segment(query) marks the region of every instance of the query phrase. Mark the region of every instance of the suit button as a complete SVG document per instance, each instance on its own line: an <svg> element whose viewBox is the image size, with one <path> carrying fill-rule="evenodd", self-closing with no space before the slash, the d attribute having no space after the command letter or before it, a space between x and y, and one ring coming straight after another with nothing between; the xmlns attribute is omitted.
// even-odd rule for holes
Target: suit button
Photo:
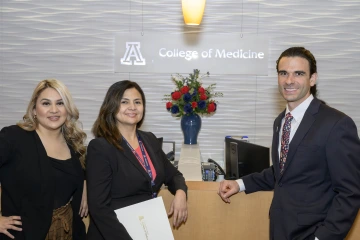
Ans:
<svg viewBox="0 0 360 240"><path fill-rule="evenodd" d="M277 184L280 186L278 187L282 187L283 184L281 183Z"/></svg>

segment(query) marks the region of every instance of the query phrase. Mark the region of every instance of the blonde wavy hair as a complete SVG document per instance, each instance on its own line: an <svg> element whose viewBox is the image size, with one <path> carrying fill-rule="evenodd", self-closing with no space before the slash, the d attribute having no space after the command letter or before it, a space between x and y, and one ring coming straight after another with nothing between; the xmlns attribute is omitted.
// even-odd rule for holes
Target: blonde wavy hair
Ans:
<svg viewBox="0 0 360 240"><path fill-rule="evenodd" d="M86 148L84 144L86 138L86 134L81 128L81 124L79 120L79 112L75 105L73 101L70 93L66 86L60 81L55 79L47 79L41 81L34 90L30 101L28 105L26 113L23 117L23 120L16 124L26 131L34 131L37 127L37 122L34 116L34 110L39 96L44 90L48 88L52 88L58 92L62 99L66 110L68 115L66 120L64 124L62 125L61 130L66 141L75 151L80 154L80 161L83 168L85 168L85 162Z"/></svg>

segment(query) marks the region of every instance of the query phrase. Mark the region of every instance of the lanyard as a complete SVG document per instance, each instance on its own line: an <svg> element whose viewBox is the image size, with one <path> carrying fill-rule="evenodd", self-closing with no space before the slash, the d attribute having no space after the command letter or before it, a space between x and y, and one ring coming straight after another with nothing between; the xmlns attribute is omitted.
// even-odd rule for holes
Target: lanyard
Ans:
<svg viewBox="0 0 360 240"><path fill-rule="evenodd" d="M141 139L137 133L137 136L143 159L142 159L127 141L123 136L123 139L131 150L142 166L143 166L150 177L151 179L151 186L152 188L155 184L153 178L153 174L148 160L146 154L144 146ZM152 195L153 198L156 198L156 192L153 192Z"/></svg>

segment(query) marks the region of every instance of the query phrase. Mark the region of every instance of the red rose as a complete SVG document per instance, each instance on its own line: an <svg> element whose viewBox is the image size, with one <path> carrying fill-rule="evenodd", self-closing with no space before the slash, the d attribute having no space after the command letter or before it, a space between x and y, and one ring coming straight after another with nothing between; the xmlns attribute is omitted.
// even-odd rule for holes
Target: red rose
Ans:
<svg viewBox="0 0 360 240"><path fill-rule="evenodd" d="M172 103L171 102L167 102L166 105L166 109L170 109L172 107Z"/></svg>
<svg viewBox="0 0 360 240"><path fill-rule="evenodd" d="M206 100L207 98L208 97L204 94L201 94L200 97L201 100Z"/></svg>
<svg viewBox="0 0 360 240"><path fill-rule="evenodd" d="M197 102L192 102L191 105L192 103L192 107L194 110L197 106Z"/></svg>
<svg viewBox="0 0 360 240"><path fill-rule="evenodd" d="M182 94L185 94L189 92L189 87L187 86L183 86L180 90Z"/></svg>
<svg viewBox="0 0 360 240"><path fill-rule="evenodd" d="M208 104L207 112L210 113L215 111L216 110L216 106L214 102L212 102Z"/></svg>
<svg viewBox="0 0 360 240"><path fill-rule="evenodd" d="M198 90L199 93L201 94L205 93L205 89L203 87L199 87Z"/></svg>
<svg viewBox="0 0 360 240"><path fill-rule="evenodd" d="M171 94L173 100L177 100L180 99L182 94L180 93L182 92L176 91Z"/></svg>

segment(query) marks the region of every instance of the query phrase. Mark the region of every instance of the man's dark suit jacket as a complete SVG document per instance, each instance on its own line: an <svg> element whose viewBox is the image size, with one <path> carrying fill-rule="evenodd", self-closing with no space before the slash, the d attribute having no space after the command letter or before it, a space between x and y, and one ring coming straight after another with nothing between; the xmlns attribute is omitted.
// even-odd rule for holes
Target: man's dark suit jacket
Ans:
<svg viewBox="0 0 360 240"><path fill-rule="evenodd" d="M46 151L36 131L26 131L17 126L10 126L2 129L0 133L0 180L2 188L1 202L2 216L21 216L22 228L21 232L10 230L9 232L18 240L30 239L33 240L44 240L51 224L54 203L55 179L52 173L53 169L51 162L48 158ZM79 211L82 195L84 176L80 161L74 161L74 168L78 173L78 182L77 189L74 195L71 203L73 211L73 240L84 239L86 236L84 223L79 215ZM0 233L0 240L10 239L5 235ZM69 145L72 157L76 157L76 154Z"/></svg>
<svg viewBox="0 0 360 240"><path fill-rule="evenodd" d="M284 117L285 111L280 114L275 120L273 130L272 158L273 166L260 173L245 176L243 179L247 193L265 190L274 190L274 195L270 211L270 239L279 240L291 240L314 239L314 235L321 240L337 240L344 239L351 227L360 207L360 143L356 126L350 117L322 103L318 99L314 98L307 110L290 144L284 171L280 176L278 149L279 145L279 134L281 126L281 121Z"/></svg>
<svg viewBox="0 0 360 240"><path fill-rule="evenodd" d="M151 187L151 180L149 176L125 142L123 140L121 145L125 151L119 150L103 138L98 138L94 139L89 143L87 157L87 176L88 198L90 217L90 223L87 236L89 240L126 240L131 238L124 227L118 220L114 210L151 199L153 191L158 192L163 184L167 185L169 190L175 195L176 190L181 189L187 192L187 187L184 179L182 175L170 162L164 153L158 140L155 135L149 132L137 131L153 164L156 172L155 186Z"/></svg>

